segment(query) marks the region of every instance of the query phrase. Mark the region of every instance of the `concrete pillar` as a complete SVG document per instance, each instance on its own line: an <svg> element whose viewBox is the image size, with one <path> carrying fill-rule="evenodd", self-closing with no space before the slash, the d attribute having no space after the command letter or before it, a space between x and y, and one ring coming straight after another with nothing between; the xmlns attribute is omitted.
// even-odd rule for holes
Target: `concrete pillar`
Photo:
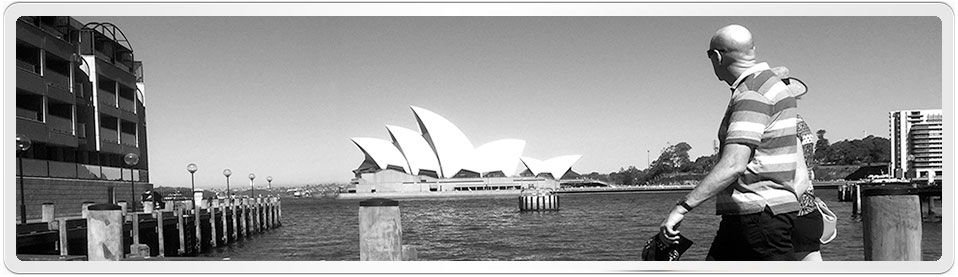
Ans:
<svg viewBox="0 0 958 277"><path fill-rule="evenodd" d="M380 198L376 198L365 200L360 202L359 211L360 261L398 261L402 260L402 244L401 239L402 235L401 218L398 201Z"/></svg>
<svg viewBox="0 0 958 277"><path fill-rule="evenodd" d="M242 237L247 238L249 235L248 231L247 218L247 212L246 214L248 198L242 198L244 199L239 199L241 204L240 205L240 215L241 227L240 231Z"/></svg>
<svg viewBox="0 0 958 277"><path fill-rule="evenodd" d="M216 208L211 205L208 209L209 213L209 222L211 226L210 231L210 238L211 248L215 248L217 245L217 238L218 238L216 230Z"/></svg>
<svg viewBox="0 0 958 277"><path fill-rule="evenodd" d="M152 201L144 201L142 202L143 206L143 209L145 213L150 213L151 215L154 209L154 202Z"/></svg>
<svg viewBox="0 0 958 277"><path fill-rule="evenodd" d="M154 217L156 218L157 224L156 230L158 239L158 257L165 257L165 248L164 225L164 218L162 210L154 211Z"/></svg>
<svg viewBox="0 0 958 277"><path fill-rule="evenodd" d="M121 207L122 215L125 217L127 215L128 203L127 201L118 201L117 204L118 205Z"/></svg>
<svg viewBox="0 0 958 277"><path fill-rule="evenodd" d="M921 243L922 227L920 203L917 195L907 188L899 187L884 186L865 190L863 205L863 234L865 257L865 261L921 261Z"/></svg>
<svg viewBox="0 0 958 277"><path fill-rule="evenodd" d="M232 239L235 243L238 237L238 230L237 226L238 226L237 218L238 208L236 204L237 199L229 199L229 206L231 211L232 229Z"/></svg>
<svg viewBox="0 0 958 277"><path fill-rule="evenodd" d="M42 204L41 211L41 222L50 223L48 222L53 222L55 219L55 208L54 203L48 202Z"/></svg>
<svg viewBox="0 0 958 277"><path fill-rule="evenodd" d="M201 223L200 216L202 210L198 207L193 210L194 212L193 216L194 220L195 234L195 247L194 245L195 253L200 253L202 249L201 246L202 239L201 228Z"/></svg>
<svg viewBox="0 0 958 277"><path fill-rule="evenodd" d="M88 207L94 204L94 202L88 201L84 201L81 205L81 217L84 218L88 218Z"/></svg>
<svg viewBox="0 0 958 277"><path fill-rule="evenodd" d="M174 210L174 214L177 218L178 242L179 242L178 255L183 256L185 253L185 227L183 213L183 209L178 208Z"/></svg>
<svg viewBox="0 0 958 277"><path fill-rule="evenodd" d="M123 218L119 206L112 204L87 205L83 210L88 211L87 217L87 247L88 251L87 255L89 261L120 261L123 257Z"/></svg>

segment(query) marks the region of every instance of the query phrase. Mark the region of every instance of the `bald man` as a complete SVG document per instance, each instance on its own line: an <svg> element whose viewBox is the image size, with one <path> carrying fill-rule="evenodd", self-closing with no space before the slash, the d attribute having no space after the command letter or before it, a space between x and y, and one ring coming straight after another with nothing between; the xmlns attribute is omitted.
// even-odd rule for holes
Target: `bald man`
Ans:
<svg viewBox="0 0 958 277"><path fill-rule="evenodd" d="M795 191L801 191L795 181L799 145L796 139L796 102L786 86L766 64L756 62L754 46L751 33L744 26L730 25L719 29L711 39L707 55L718 78L731 88L730 101L719 129L718 137L722 147L719 154L719 161L695 188L678 202L661 225L660 239L674 243L678 241L679 227L685 214L712 197L716 197L716 213L723 217L707 256L707 260L795 260L791 233L793 222L800 208Z"/></svg>

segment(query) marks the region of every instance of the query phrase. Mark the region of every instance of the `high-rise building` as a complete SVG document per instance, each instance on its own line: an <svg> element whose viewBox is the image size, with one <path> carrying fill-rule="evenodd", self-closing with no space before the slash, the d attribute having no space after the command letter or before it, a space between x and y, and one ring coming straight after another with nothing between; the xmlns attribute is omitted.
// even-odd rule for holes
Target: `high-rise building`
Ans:
<svg viewBox="0 0 958 277"><path fill-rule="evenodd" d="M936 110L902 110L889 112L891 155L891 162L889 170L893 173L896 178L942 180L943 157L942 142L943 137L942 126L942 110Z"/></svg>
<svg viewBox="0 0 958 277"><path fill-rule="evenodd" d="M18 162L18 178L22 169L24 183L23 196L28 219L39 218L41 203L49 202L54 203L58 215L79 215L81 203L86 201L101 202L129 200L152 186L149 182L143 75L143 64L134 58L133 47L119 28L109 23L81 23L73 18L61 16L31 16L18 18L16 24L16 132L32 140L32 147L21 153L22 163ZM139 155L139 162L131 167L124 162L124 156L131 153ZM17 186L18 210L21 190Z"/></svg>

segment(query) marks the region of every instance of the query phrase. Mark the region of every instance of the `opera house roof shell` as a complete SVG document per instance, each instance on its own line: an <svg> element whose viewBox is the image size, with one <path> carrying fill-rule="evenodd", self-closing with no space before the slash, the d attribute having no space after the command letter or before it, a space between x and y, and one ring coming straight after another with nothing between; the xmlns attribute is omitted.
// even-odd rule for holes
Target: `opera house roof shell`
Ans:
<svg viewBox="0 0 958 277"><path fill-rule="evenodd" d="M356 171L391 169L414 175L426 175L441 178L450 178L460 175L485 176L491 173L500 173L506 176L517 176L520 164L534 175L549 173L557 179L570 170L573 165L582 155L569 155L556 157L545 161L521 156L525 146L525 141L517 139L502 139L489 142L475 147L464 133L447 119L422 107L410 106L419 126L420 132L399 126L385 125L392 141L377 138L357 137L351 139L365 155L365 159Z"/></svg>

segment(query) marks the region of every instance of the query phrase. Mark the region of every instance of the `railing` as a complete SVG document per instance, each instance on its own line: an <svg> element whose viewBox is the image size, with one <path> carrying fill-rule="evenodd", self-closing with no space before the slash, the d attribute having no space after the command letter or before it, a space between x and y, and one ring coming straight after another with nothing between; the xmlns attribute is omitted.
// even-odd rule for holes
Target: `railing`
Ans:
<svg viewBox="0 0 958 277"><path fill-rule="evenodd" d="M73 128L73 123L72 119L66 119L51 115L47 117L47 126L54 132L69 135L74 135Z"/></svg>
<svg viewBox="0 0 958 277"><path fill-rule="evenodd" d="M130 181L131 176L129 168L123 168L82 164L66 162L50 161L30 159L22 159L24 164L23 175L29 177L44 177L99 180L124 181ZM133 181L148 181L149 175L147 170L134 169L132 175ZM18 161L18 170L20 165Z"/></svg>
<svg viewBox="0 0 958 277"><path fill-rule="evenodd" d="M120 143L117 130L115 130L104 128L100 128L100 139L104 142L108 142L114 144L118 144Z"/></svg>
<svg viewBox="0 0 958 277"><path fill-rule="evenodd" d="M38 73L37 66L37 65L31 63L26 61L18 60L17 61L17 67L33 73Z"/></svg>
<svg viewBox="0 0 958 277"><path fill-rule="evenodd" d="M65 91L70 93L70 77L48 69L44 74L44 78L48 83Z"/></svg>
<svg viewBox="0 0 958 277"><path fill-rule="evenodd" d="M102 104L108 105L112 107L116 107L117 105L117 96L113 93L105 90L99 89L98 90L98 94L97 96L99 100L98 101Z"/></svg>
<svg viewBox="0 0 958 277"><path fill-rule="evenodd" d="M133 113L135 113L135 108L134 101L132 100L127 99L123 97L119 97L118 99L119 103L119 109Z"/></svg>
<svg viewBox="0 0 958 277"><path fill-rule="evenodd" d="M41 121L40 118L40 112L21 108L18 107L16 110L17 117L20 117L28 119L37 121Z"/></svg>
<svg viewBox="0 0 958 277"><path fill-rule="evenodd" d="M121 144L136 147L137 145L136 135L130 134L125 133L121 132Z"/></svg>

